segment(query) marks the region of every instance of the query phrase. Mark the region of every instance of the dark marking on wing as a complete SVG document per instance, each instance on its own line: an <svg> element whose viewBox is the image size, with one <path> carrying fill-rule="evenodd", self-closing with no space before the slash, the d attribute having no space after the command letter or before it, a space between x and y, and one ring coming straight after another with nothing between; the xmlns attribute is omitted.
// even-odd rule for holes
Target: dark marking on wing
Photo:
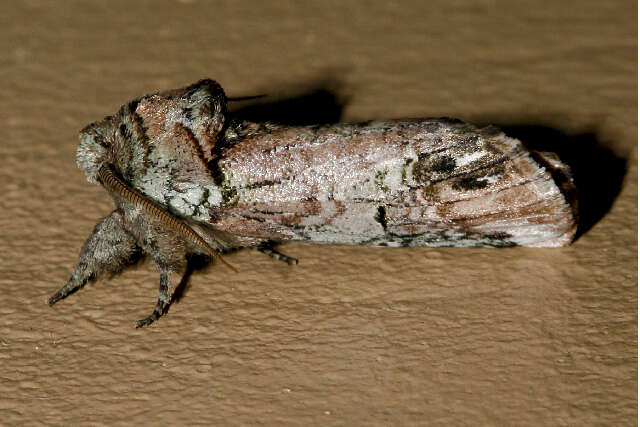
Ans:
<svg viewBox="0 0 640 427"><path fill-rule="evenodd" d="M464 177L460 178L453 182L452 187L455 190L469 190L480 189L484 188L488 185L488 181L485 179L477 179L473 177Z"/></svg>
<svg viewBox="0 0 640 427"><path fill-rule="evenodd" d="M243 188L251 190L259 188L264 187L276 185L281 183L281 181L280 180L276 181L268 180L263 180L265 181L256 182L249 185Z"/></svg>
<svg viewBox="0 0 640 427"><path fill-rule="evenodd" d="M185 108L183 108L182 111L183 116L189 121L191 121L193 118L193 108L189 107Z"/></svg>
<svg viewBox="0 0 640 427"><path fill-rule="evenodd" d="M127 159L121 159L119 163L126 166L121 172L126 179L130 180L137 175L143 175L149 163L148 158L151 148L148 143L148 138L146 129L143 124L143 119L136 111L141 99L137 99L122 106L119 113L121 125L118 128L118 133L122 141L121 148L126 154ZM140 156L142 154L142 159L133 160Z"/></svg>
<svg viewBox="0 0 640 427"><path fill-rule="evenodd" d="M178 130L184 133L191 144L195 150L199 158L203 164L207 164L206 158L201 146L199 142L191 129L187 127L180 123L177 123L174 125L177 131Z"/></svg>
<svg viewBox="0 0 640 427"><path fill-rule="evenodd" d="M435 157L423 153L418 156L418 161L413 166L412 173L415 181L420 182L428 181L433 172L449 174L455 170L456 164L455 157L448 155L437 156Z"/></svg>
<svg viewBox="0 0 640 427"><path fill-rule="evenodd" d="M504 167L499 165L509 160L513 160L514 156L510 155L499 158L493 161L486 163L478 163L474 169L468 170L460 173L454 174L449 175L441 178L431 180L429 183L432 184L448 180L448 179L455 178L475 173L482 170L490 168L496 168L492 170L498 170L497 168Z"/></svg>
<svg viewBox="0 0 640 427"><path fill-rule="evenodd" d="M374 220L379 223L380 223L382 227L385 232L387 231L387 227L386 208L383 206L379 206L377 212L378 213L374 216Z"/></svg>

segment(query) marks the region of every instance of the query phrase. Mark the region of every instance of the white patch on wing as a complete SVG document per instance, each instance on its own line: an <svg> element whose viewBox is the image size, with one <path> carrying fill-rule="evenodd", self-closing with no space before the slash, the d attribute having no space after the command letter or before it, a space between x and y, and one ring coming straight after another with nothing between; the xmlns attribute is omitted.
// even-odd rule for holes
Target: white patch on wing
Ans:
<svg viewBox="0 0 640 427"><path fill-rule="evenodd" d="M474 151L474 152L466 154L460 157L455 157L456 167L459 167L464 166L483 157L488 154L484 151Z"/></svg>
<svg viewBox="0 0 640 427"><path fill-rule="evenodd" d="M193 216L194 210L193 205L188 204L186 200L179 196L177 197L170 198L168 203L172 210L179 214L181 216Z"/></svg>
<svg viewBox="0 0 640 427"><path fill-rule="evenodd" d="M209 191L209 196L207 200L210 206L220 206L222 202L222 193L219 187L214 185L204 187Z"/></svg>
<svg viewBox="0 0 640 427"><path fill-rule="evenodd" d="M192 184L184 185L185 189L182 195L183 199L188 203L192 205L200 205L203 199L204 191L201 187Z"/></svg>
<svg viewBox="0 0 640 427"><path fill-rule="evenodd" d="M169 206L179 215L192 218L198 221L204 221L208 220L207 208L220 205L222 201L222 195L219 187L214 185L202 186L192 183L179 183L176 187L176 191L169 191L167 197Z"/></svg>
<svg viewBox="0 0 640 427"><path fill-rule="evenodd" d="M478 178L478 181L484 181L489 185L493 184L501 180L504 177L501 175L489 175L485 176Z"/></svg>

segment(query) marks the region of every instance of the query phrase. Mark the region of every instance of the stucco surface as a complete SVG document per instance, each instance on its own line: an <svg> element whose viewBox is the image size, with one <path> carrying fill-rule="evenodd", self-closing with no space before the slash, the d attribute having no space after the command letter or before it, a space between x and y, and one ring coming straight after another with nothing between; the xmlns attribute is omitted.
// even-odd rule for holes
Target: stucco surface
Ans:
<svg viewBox="0 0 640 427"><path fill-rule="evenodd" d="M292 425L630 425L637 419L637 13L635 1L608 1L269 2L118 1L19 1L0 4L0 236L0 424L85 425L155 424ZM288 266L251 250L226 256L241 273L214 266L194 272L180 301L157 324L136 331L134 321L148 314L155 303L158 275L152 262L89 286L50 309L43 301L68 279L80 247L96 222L112 210L112 201L102 188L88 184L74 164L78 130L142 93L178 87L207 76L219 81L230 96L269 95L234 106L257 118L306 123L382 118L450 116L481 124L495 123L529 144L558 151L573 164L580 187L583 219L580 238L564 249L396 249L288 244L280 250L301 260L299 266Z"/></svg>

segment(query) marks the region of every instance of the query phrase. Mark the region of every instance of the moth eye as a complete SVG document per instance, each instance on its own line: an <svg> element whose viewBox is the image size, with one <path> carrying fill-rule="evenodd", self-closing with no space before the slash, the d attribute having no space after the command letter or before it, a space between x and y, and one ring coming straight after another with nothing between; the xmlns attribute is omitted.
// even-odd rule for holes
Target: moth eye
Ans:
<svg viewBox="0 0 640 427"><path fill-rule="evenodd" d="M94 133L91 137L92 140L99 145L104 148L108 148L110 146L109 139L103 135L98 133Z"/></svg>
<svg viewBox="0 0 640 427"><path fill-rule="evenodd" d="M118 129L119 133L121 137L126 139L130 137L130 133L129 130L125 124L121 124Z"/></svg>

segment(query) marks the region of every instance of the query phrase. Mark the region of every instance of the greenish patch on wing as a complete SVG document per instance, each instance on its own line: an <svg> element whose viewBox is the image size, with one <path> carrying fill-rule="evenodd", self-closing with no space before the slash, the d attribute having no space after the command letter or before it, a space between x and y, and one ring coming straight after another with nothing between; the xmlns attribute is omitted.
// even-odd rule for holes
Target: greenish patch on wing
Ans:
<svg viewBox="0 0 640 427"><path fill-rule="evenodd" d="M376 172L375 181L375 183L379 189L386 193L390 191L390 189L384 182L389 172L388 169L384 169L384 170Z"/></svg>

